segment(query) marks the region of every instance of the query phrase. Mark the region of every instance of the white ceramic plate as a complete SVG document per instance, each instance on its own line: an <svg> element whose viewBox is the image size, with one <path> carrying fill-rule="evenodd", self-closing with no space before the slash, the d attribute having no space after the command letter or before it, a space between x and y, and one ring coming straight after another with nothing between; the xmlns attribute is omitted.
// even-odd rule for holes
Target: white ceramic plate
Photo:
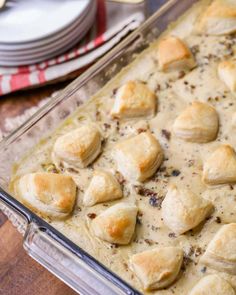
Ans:
<svg viewBox="0 0 236 295"><path fill-rule="evenodd" d="M55 34L67 27L80 17L93 0L18 0L14 6L0 12L0 43L4 43L8 44L17 43L30 42L45 38L53 34Z"/></svg>
<svg viewBox="0 0 236 295"><path fill-rule="evenodd" d="M90 12L86 21L82 23L79 27L75 28L70 34L58 39L57 42L53 42L52 46L46 50L42 50L35 54L24 54L9 56L4 55L0 54L0 65L5 66L15 66L31 64L40 62L51 58L62 53L67 50L73 46L86 34L88 30L93 24L94 18L96 11L96 5Z"/></svg>
<svg viewBox="0 0 236 295"><path fill-rule="evenodd" d="M96 11L96 6L93 6L88 13L82 22L76 24L78 25L74 26L73 26L72 30L68 31L61 35L61 34L55 38L47 44L39 45L39 46L35 48L31 48L15 50L2 50L0 47L0 60L7 58L10 60L12 59L15 60L21 57L24 57L24 59L28 58L32 59L32 58L50 54L50 52L55 51L55 49L63 48L64 45L71 42L71 41L75 39L76 39L78 43L79 41L87 32L90 28L93 23Z"/></svg>
<svg viewBox="0 0 236 295"><path fill-rule="evenodd" d="M8 53L13 52L17 52L29 50L38 51L38 48L49 45L56 40L63 37L71 32L87 19L90 12L94 10L96 6L96 2L91 2L81 15L80 18L77 19L67 27L61 30L57 33L35 41L23 43L14 43L10 44L2 43L0 41L0 51L4 51ZM0 15L1 17L1 12Z"/></svg>

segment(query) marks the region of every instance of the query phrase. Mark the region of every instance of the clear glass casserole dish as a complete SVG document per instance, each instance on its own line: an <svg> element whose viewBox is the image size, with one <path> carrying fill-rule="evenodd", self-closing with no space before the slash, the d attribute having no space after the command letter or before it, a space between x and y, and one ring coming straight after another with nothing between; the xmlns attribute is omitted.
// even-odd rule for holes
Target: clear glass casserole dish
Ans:
<svg viewBox="0 0 236 295"><path fill-rule="evenodd" d="M139 28L97 63L72 83L56 97L47 104L23 125L12 134L0 143L0 207L18 229L24 236L24 247L29 255L58 277L76 291L82 295L97 294L141 294L72 242L27 208L20 203L9 193L8 188L13 164L19 160L25 153L39 142L43 138L48 136L63 120L74 112L75 108L85 101L99 90L125 66L135 59L136 55L143 50L166 29L169 24L174 21L188 9L196 0L170 0L162 7Z"/></svg>

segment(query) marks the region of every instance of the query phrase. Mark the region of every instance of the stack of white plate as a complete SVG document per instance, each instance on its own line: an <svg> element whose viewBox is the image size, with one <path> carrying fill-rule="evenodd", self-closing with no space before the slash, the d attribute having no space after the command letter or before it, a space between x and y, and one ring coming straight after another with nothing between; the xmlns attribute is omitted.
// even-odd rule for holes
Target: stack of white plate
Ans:
<svg viewBox="0 0 236 295"><path fill-rule="evenodd" d="M0 65L5 66L14 66L34 64L51 58L64 52L76 44L87 32L92 25L96 14L96 1L91 0L18 0L10 7L0 11Z"/></svg>

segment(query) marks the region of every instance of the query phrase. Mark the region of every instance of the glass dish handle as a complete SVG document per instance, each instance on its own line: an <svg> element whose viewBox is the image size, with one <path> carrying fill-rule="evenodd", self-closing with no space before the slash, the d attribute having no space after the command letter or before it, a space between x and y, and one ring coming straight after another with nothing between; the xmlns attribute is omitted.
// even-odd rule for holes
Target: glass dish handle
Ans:
<svg viewBox="0 0 236 295"><path fill-rule="evenodd" d="M26 231L28 224L27 219L21 214L17 212L12 208L4 203L0 200L0 209L11 222L21 235L24 235Z"/></svg>
<svg viewBox="0 0 236 295"><path fill-rule="evenodd" d="M79 257L72 253L58 242L43 229L34 223L29 224L29 225L25 235L24 243L24 247L30 256L67 284L81 295L103 295L128 294L125 292L121 291L121 289L115 286L90 267Z"/></svg>

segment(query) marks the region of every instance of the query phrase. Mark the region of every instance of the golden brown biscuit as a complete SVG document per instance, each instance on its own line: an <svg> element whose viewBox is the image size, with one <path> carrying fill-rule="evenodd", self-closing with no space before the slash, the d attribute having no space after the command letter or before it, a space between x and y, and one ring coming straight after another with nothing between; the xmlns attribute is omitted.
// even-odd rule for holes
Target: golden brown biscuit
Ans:
<svg viewBox="0 0 236 295"><path fill-rule="evenodd" d="M95 235L99 238L110 243L112 243L124 245L129 244L131 240L134 233L136 222L136 217L138 209L135 205L131 205L126 203L120 203L111 207L103 212L98 216L92 220L91 225L92 230Z"/></svg>
<svg viewBox="0 0 236 295"><path fill-rule="evenodd" d="M57 217L61 218L67 216L72 210L75 202L76 194L76 185L71 177L65 175L50 173L31 173L23 176L17 181L15 189L17 196L21 199L23 203L32 208L44 216L53 217Z"/></svg>
<svg viewBox="0 0 236 295"><path fill-rule="evenodd" d="M130 264L132 269L142 283L144 289L149 290L162 289L170 285L177 277L181 267L183 258L183 253L182 249L175 247L160 247L140 253L133 255L130 260Z"/></svg>
<svg viewBox="0 0 236 295"><path fill-rule="evenodd" d="M110 173L105 171L99 170L100 171L95 171L88 188L87 189L84 196L83 202L85 206L92 206L98 203L100 203L108 201L112 201L123 197L122 192L120 185L114 176Z"/></svg>
<svg viewBox="0 0 236 295"><path fill-rule="evenodd" d="M236 32L236 2L231 0L214 0L200 17L197 21L196 28L197 32L204 34L215 35L219 35L230 34Z"/></svg>
<svg viewBox="0 0 236 295"><path fill-rule="evenodd" d="M192 105L186 108L177 118L174 123L173 128L175 135L179 138L187 141L199 143L205 143L214 140L216 137L218 132L219 122L218 115L215 109L209 105L205 103L194 101Z"/></svg>
<svg viewBox="0 0 236 295"><path fill-rule="evenodd" d="M149 117L154 115L156 110L157 98L155 94L143 83L138 81L129 81L118 89L113 107L111 111L111 116L118 118L126 118L145 117Z"/></svg>
<svg viewBox="0 0 236 295"><path fill-rule="evenodd" d="M224 144L219 147L212 153L204 164L203 173L203 180L206 184L211 185L216 185L223 184L232 183L236 182L236 155L234 150L230 145L226 145Z"/></svg>
<svg viewBox="0 0 236 295"><path fill-rule="evenodd" d="M206 251L202 257L200 261L204 264L214 269L222 272L226 272L233 275L236 275L236 223L229 223L231 224L223 225L208 245Z"/></svg>
<svg viewBox="0 0 236 295"><path fill-rule="evenodd" d="M185 189L178 189L175 185L171 185L169 188L165 198L162 204L162 217L165 224L170 229L174 232L178 234L182 234L187 231L195 227L205 219L210 213L213 207L209 201L202 198L196 195L192 191Z"/></svg>
<svg viewBox="0 0 236 295"><path fill-rule="evenodd" d="M101 135L95 125L89 124L69 132L62 136L57 139L54 145L52 157L56 166L60 166L60 163L67 167L84 168L93 162L100 152L101 150Z"/></svg>
<svg viewBox="0 0 236 295"><path fill-rule="evenodd" d="M159 143L155 137L149 132L144 132L140 134L122 141L117 144L113 153L113 156L117 164L117 168L120 173L126 178L132 181L143 181L150 177L154 174L161 164L163 159L163 152Z"/></svg>
<svg viewBox="0 0 236 295"><path fill-rule="evenodd" d="M236 91L236 62L234 61L223 61L219 63L218 68L218 73L219 77L233 93L234 92Z"/></svg>
<svg viewBox="0 0 236 295"><path fill-rule="evenodd" d="M196 64L194 60L193 56L191 52L185 43L177 37L171 36L169 36L162 39L159 44L157 53L158 57L159 66L161 70L165 71L174 70L179 70L192 69Z"/></svg>
<svg viewBox="0 0 236 295"><path fill-rule="evenodd" d="M232 287L227 281L217 275L213 274L212 275L208 275L202 278L194 287L189 294L190 295L235 295L234 289Z"/></svg>

